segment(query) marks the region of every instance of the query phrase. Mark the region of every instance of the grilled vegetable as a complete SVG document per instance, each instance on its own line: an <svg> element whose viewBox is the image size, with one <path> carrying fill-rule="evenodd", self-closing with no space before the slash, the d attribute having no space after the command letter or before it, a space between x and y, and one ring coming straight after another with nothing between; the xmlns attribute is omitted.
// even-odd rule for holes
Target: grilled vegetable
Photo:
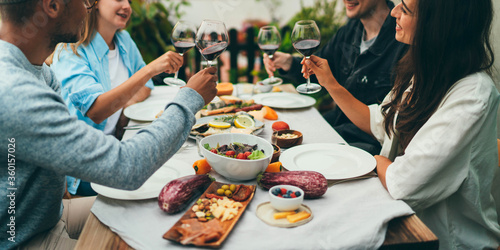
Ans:
<svg viewBox="0 0 500 250"><path fill-rule="evenodd" d="M312 199L321 197L326 192L328 188L328 184L326 178L320 173L313 171L287 171L285 172L266 172L260 173L257 177L257 182L259 186L267 190L276 185L290 185L295 186L301 188L304 192L304 198Z"/></svg>
<svg viewBox="0 0 500 250"><path fill-rule="evenodd" d="M164 186L159 195L158 200L159 207L166 212L172 214L180 211L190 204L190 200L194 197L201 195L208 187L214 180L213 178L208 175L191 175L183 177L171 181Z"/></svg>

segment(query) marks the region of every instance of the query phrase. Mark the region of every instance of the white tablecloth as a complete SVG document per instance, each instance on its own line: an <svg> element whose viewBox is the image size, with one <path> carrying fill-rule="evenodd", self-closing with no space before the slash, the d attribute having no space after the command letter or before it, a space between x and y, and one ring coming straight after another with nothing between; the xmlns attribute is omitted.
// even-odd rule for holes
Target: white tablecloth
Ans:
<svg viewBox="0 0 500 250"><path fill-rule="evenodd" d="M393 200L381 184L378 178L373 178L333 185L321 199L305 200L304 204L311 208L314 218L306 224L295 228L278 228L267 225L256 216L255 212L258 205L268 201L267 191L257 188L254 198L223 245L224 249L342 249L350 248L359 249L372 249L380 247L384 240L388 223L391 219L414 213L403 201ZM156 199L137 201L117 200L99 196L91 209L98 219L121 237L128 244L135 249L188 248L163 239L162 235L172 227L185 211L175 215L168 215L159 208ZM329 125L313 107L295 110L278 110L279 119L287 122L291 128L301 131L304 136L303 144L314 143L342 143L346 142ZM189 139L186 147L182 148L173 158L185 162L190 165L199 158L194 140ZM175 93L175 89L171 87L157 87L149 99L171 99ZM264 131L258 135L270 141L272 121L266 121ZM228 182L212 170L211 175L221 182ZM127 131L123 139L130 138L137 131ZM255 184L255 181L251 181L244 184Z"/></svg>

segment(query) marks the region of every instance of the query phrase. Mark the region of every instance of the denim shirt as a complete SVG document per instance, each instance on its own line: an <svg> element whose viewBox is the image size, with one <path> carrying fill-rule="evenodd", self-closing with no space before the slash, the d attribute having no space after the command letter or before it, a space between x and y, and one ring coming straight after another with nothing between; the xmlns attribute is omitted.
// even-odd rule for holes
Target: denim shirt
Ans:
<svg viewBox="0 0 500 250"><path fill-rule="evenodd" d="M54 71L61 84L61 93L71 113L77 116L79 120L83 120L88 124L100 130L104 130L107 119L99 124L94 123L86 114L99 95L111 90L111 85L109 73L109 65L108 58L109 48L100 34L96 32L95 36L87 46L83 45L79 46L77 51L79 55L75 55L71 49L63 49L61 45L57 47L51 67ZM128 32L121 31L116 33L114 41L121 57L130 77L146 65L136 45L131 38ZM151 79L145 85L151 89L155 88Z"/></svg>
<svg viewBox="0 0 500 250"><path fill-rule="evenodd" d="M95 36L87 46L83 45L79 46L77 51L79 55L74 54L71 49L63 49L61 45L56 51L51 67L54 71L56 76L61 82L61 93L66 104L71 114L76 115L79 119L96 128L103 131L106 125L107 119L98 124L85 115L99 95L111 90L111 84L109 72L109 63L108 59L109 47L100 34L96 32ZM136 45L127 31L121 31L116 33L114 40L116 46L130 77L146 65ZM76 194L77 189L80 184L80 179L68 176L67 178L69 194ZM151 79L145 85L151 89L155 88Z"/></svg>

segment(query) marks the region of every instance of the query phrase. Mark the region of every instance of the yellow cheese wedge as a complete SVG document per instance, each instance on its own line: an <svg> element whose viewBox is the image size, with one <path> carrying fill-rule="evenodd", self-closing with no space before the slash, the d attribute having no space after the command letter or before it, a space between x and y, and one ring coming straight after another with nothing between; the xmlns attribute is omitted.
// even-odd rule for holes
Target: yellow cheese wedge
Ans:
<svg viewBox="0 0 500 250"><path fill-rule="evenodd" d="M286 217L289 222L292 223L299 222L297 221L303 220L309 218L311 214L305 211L302 211L296 214L290 215L289 215Z"/></svg>
<svg viewBox="0 0 500 250"><path fill-rule="evenodd" d="M274 214L274 219L280 219L285 218L289 215L292 215L297 213L294 211L288 211L286 212L279 212Z"/></svg>

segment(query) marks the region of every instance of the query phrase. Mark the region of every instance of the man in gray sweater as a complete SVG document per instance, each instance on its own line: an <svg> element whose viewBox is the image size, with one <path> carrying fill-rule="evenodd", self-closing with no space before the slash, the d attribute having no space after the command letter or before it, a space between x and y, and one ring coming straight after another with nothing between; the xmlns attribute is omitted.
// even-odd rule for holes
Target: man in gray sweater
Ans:
<svg viewBox="0 0 500 250"><path fill-rule="evenodd" d="M0 26L0 201L0 249L9 249L21 246L40 235L50 235L59 224L63 211L62 198L65 187L65 175L74 176L89 181L117 188L131 190L139 188L150 176L177 151L186 139L191 127L195 122L194 114L206 104L212 100L216 93L216 83L215 68L210 68L200 72L191 78L186 87L180 89L173 102L167 105L162 116L131 139L124 141L119 141L87 125L70 114L60 95L59 84L53 73L44 61L53 51L57 43L63 42L70 43L78 41L90 3L82 0L0 0L0 15L2 19ZM49 244L58 247L65 236L58 235Z"/></svg>

